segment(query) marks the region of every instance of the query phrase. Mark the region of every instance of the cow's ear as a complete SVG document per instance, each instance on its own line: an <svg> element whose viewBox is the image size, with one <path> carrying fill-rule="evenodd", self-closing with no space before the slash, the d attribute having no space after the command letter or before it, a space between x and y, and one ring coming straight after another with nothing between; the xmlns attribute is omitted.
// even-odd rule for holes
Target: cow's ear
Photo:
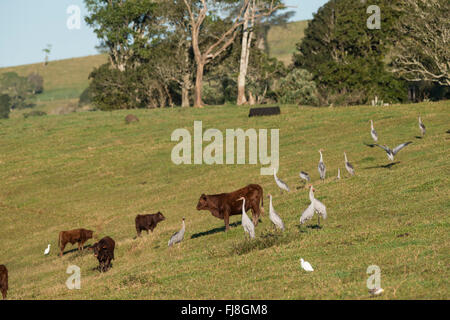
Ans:
<svg viewBox="0 0 450 320"><path fill-rule="evenodd" d="M207 200L206 195L204 194L202 194L201 197L203 200Z"/></svg>

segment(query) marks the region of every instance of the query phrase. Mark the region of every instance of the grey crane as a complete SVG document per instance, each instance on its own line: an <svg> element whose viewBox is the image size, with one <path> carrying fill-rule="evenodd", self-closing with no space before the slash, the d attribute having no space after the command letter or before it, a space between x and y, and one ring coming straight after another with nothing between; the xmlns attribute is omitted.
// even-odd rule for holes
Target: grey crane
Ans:
<svg viewBox="0 0 450 320"><path fill-rule="evenodd" d="M351 175L353 176L355 173L355 171L353 166L350 162L349 164L347 157L346 152L344 152L345 162L345 167L350 174Z"/></svg>
<svg viewBox="0 0 450 320"><path fill-rule="evenodd" d="M283 222L281 218L277 213L274 208L272 202L272 196L269 192L268 197L270 201L269 202L269 218L275 226L283 231L285 230L285 227Z"/></svg>
<svg viewBox="0 0 450 320"><path fill-rule="evenodd" d="M320 175L320 179L323 180L325 179L326 173L326 169L325 165L323 161L323 154L322 156L323 149L321 149L319 150L320 156L320 158L318 166L318 170Z"/></svg>
<svg viewBox="0 0 450 320"><path fill-rule="evenodd" d="M393 163L394 159L394 156L402 149L408 145L412 143L411 140L410 142L406 142L399 145L392 150L388 147L386 145L382 146L377 144L374 145L381 148L386 151L387 156Z"/></svg>
<svg viewBox="0 0 450 320"><path fill-rule="evenodd" d="M179 243L183 240L185 232L185 218L183 218L182 221L182 227L178 232L174 233L168 242L168 246L170 247L174 245L175 244Z"/></svg>
<svg viewBox="0 0 450 320"><path fill-rule="evenodd" d="M290 192L290 190L287 184L278 178L276 174L276 170L277 169L273 168L274 176L275 181L278 186L281 190L286 190L284 191Z"/></svg>
<svg viewBox="0 0 450 320"><path fill-rule="evenodd" d="M420 115L418 119L419 121L419 128L421 132L423 138L423 136L424 136L426 132L426 128L422 121Z"/></svg>
<svg viewBox="0 0 450 320"><path fill-rule="evenodd" d="M308 173L303 171L302 170L299 174L300 178L306 181L306 182L310 182L310 177Z"/></svg>
<svg viewBox="0 0 450 320"><path fill-rule="evenodd" d="M373 122L374 121L370 120L371 126L371 135L374 141L377 142L378 142L378 136L376 130L374 128Z"/></svg>
<svg viewBox="0 0 450 320"><path fill-rule="evenodd" d="M314 192L315 190L312 185L308 186L310 187L309 196L311 203L308 207L302 214L300 220L300 224L304 224L307 221L313 218L315 212L318 214L318 226L320 226L320 217L321 217L326 220L327 216L326 206L321 202L314 197Z"/></svg>
<svg viewBox="0 0 450 320"><path fill-rule="evenodd" d="M242 208L242 219L241 223L244 229L244 231L248 234L250 239L256 238L255 237L255 227L253 223L247 215L245 209L245 199L244 197L240 197L240 198L236 200L240 201L239 200L243 201Z"/></svg>

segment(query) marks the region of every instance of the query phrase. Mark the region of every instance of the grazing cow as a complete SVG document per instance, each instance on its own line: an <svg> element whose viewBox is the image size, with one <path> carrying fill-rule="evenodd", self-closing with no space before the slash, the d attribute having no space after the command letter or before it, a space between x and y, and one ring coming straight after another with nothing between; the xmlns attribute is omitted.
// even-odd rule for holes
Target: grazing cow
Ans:
<svg viewBox="0 0 450 320"><path fill-rule="evenodd" d="M165 219L164 215L160 212L159 212L155 214L137 215L135 219L135 223L137 234L138 236L142 236L141 235L142 230L146 230L147 234L148 234L150 229L153 233L154 228L156 228L157 224Z"/></svg>
<svg viewBox="0 0 450 320"><path fill-rule="evenodd" d="M242 201L237 201L241 197L245 197L245 211L251 209L253 222L256 227L261 213L264 214L263 201L263 190L261 186L256 184L250 184L245 187L230 193L225 193L213 195L207 195L203 194L201 195L197 205L197 210L209 210L212 215L220 219L224 219L225 223L226 231L229 230L229 217L232 215L242 214ZM259 207L261 202L261 208Z"/></svg>
<svg viewBox="0 0 450 320"><path fill-rule="evenodd" d="M8 271L5 265L0 265L0 290L2 294L3 299L6 299L7 295L8 285Z"/></svg>
<svg viewBox="0 0 450 320"><path fill-rule="evenodd" d="M98 269L102 272L106 272L111 266L111 260L114 260L115 241L111 238L107 236L91 246L90 249L94 251L94 256L99 260L99 265Z"/></svg>
<svg viewBox="0 0 450 320"><path fill-rule="evenodd" d="M75 230L65 231L61 231L59 234L59 238L60 256L62 256L66 244L70 242L72 245L76 243L78 243L78 250L84 250L84 244L87 240L92 238L93 236L93 231L84 229L73 229Z"/></svg>

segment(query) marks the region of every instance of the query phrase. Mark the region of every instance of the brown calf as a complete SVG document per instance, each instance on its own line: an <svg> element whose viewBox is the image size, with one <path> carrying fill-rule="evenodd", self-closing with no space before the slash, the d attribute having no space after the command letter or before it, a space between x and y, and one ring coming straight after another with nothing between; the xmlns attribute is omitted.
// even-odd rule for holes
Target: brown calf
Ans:
<svg viewBox="0 0 450 320"><path fill-rule="evenodd" d="M149 230L153 232L154 228L156 228L157 224L165 219L164 215L160 212L159 212L155 214L137 215L135 219L135 223L137 234L138 236L142 236L141 235L142 230L146 230L147 234L149 233Z"/></svg>
<svg viewBox="0 0 450 320"><path fill-rule="evenodd" d="M0 265L0 291L2 294L3 299L6 299L7 295L8 287L8 271L5 265Z"/></svg>

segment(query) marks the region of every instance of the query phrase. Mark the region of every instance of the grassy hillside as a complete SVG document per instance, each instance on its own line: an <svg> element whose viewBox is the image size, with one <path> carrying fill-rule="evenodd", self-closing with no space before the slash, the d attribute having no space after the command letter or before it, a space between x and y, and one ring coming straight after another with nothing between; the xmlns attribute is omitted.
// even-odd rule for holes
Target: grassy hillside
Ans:
<svg viewBox="0 0 450 320"><path fill-rule="evenodd" d="M298 44L304 36L304 32L308 25L308 21L299 21L290 23L285 26L275 26L270 29L268 35L268 39L269 55L278 59L288 65L292 62L292 55L295 51L297 42Z"/></svg>
<svg viewBox="0 0 450 320"><path fill-rule="evenodd" d="M449 298L450 231L449 172L449 101L435 103L385 107L309 108L282 106L281 116L247 118L248 109L241 107L209 107L202 109L133 110L141 122L126 126L123 119L129 111L76 113L64 116L50 116L39 118L0 120L0 263L6 264L10 272L10 299L177 299L181 298L254 299L366 299L367 266L375 264L381 268L381 283L386 292L381 299ZM175 143L170 141L172 130L185 127L192 133L194 120L203 120L203 129L252 128L280 128L280 176L294 191L280 194L272 176L259 175L260 165L173 165L170 155ZM245 240L239 216L232 217L233 226L229 232L223 232L223 223L208 212L195 210L198 196L234 190L249 183L259 183L274 196L274 206L288 227L284 235L273 235L268 215L268 198L264 199L266 214L256 229L257 239L250 243ZM99 238L108 235L116 240L116 259L111 270L103 275L92 269L98 265L92 254L73 251L59 258L57 247L58 231L80 227L94 230ZM311 174L317 198L327 205L329 218L323 222L323 228L299 227L299 216L309 204L308 191L302 188L297 175L301 169ZM366 147L362 142L370 142L368 119L373 119L381 141L391 146L410 140L414 142L397 155L396 164L389 169L382 166L389 163L383 150ZM134 217L140 213L153 213L161 210L167 219L159 225L153 234L135 240ZM67 266L77 264L82 272L82 290L69 291L65 286ZM181 248L167 249L167 241L180 227L182 217L186 217L187 231ZM319 148L324 148L324 159L328 172L326 182L319 182L317 168ZM356 169L356 176L350 178L344 171L343 154L345 150ZM418 140L417 116L420 112L427 127L427 137ZM301 256L315 267L314 273L302 272L299 262ZM47 257L42 254L48 243L52 245L51 254ZM335 181L338 167L345 178Z"/></svg>

